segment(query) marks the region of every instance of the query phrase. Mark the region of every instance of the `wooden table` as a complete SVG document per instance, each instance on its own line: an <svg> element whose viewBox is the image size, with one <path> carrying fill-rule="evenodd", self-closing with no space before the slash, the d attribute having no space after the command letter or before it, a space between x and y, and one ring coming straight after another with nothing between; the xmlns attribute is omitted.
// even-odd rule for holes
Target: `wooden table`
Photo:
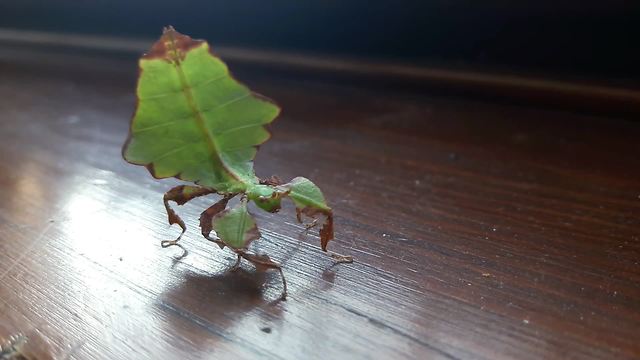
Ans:
<svg viewBox="0 0 640 360"><path fill-rule="evenodd" d="M291 294L287 301L276 301L281 289L277 273L259 274L246 263L240 272L227 272L235 257L203 239L197 229L198 213L215 198L197 200L179 209L189 228L183 240L186 256L177 248L160 248L160 240L175 238L179 230L168 226L161 199L164 192L179 181L152 179L145 169L124 163L120 154L134 105L134 65L130 60L60 61L43 56L21 66L4 58L0 70L0 337L25 332L42 360L50 354L76 359L300 359L635 358L640 357L640 123L627 120L375 88L296 77L238 74L243 81L282 104L283 115L272 127L274 137L262 147L255 163L259 176L310 177L324 190L336 213L336 238L329 249L356 257L355 264L335 266L319 249L317 234L304 235L290 205L277 215L256 214L264 235L256 246L283 263Z"/></svg>

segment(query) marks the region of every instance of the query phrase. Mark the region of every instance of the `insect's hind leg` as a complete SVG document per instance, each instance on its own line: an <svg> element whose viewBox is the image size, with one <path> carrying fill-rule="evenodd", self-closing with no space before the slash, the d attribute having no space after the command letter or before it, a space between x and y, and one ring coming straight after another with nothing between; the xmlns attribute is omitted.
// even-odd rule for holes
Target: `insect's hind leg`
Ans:
<svg viewBox="0 0 640 360"><path fill-rule="evenodd" d="M164 194L163 201L167 213L169 225L177 224L181 227L182 231L180 235L174 240L164 240L160 243L162 247L166 247L176 245L186 231L186 225L184 222L170 206L169 201L173 201L179 205L182 205L195 198L201 196L216 192L214 190L197 186L181 185L171 189Z"/></svg>
<svg viewBox="0 0 640 360"><path fill-rule="evenodd" d="M243 250L236 250L236 253L253 264L257 270L262 271L269 269L273 269L278 271L282 279L283 289L279 300L286 300L288 292L286 279L283 272L282 267L280 264L270 259L268 255L263 254L261 255L248 253Z"/></svg>
<svg viewBox="0 0 640 360"><path fill-rule="evenodd" d="M239 254L237 254L237 258L235 263L234 264L230 269L229 271L235 272L236 271L240 268L241 260L242 260L242 256Z"/></svg>

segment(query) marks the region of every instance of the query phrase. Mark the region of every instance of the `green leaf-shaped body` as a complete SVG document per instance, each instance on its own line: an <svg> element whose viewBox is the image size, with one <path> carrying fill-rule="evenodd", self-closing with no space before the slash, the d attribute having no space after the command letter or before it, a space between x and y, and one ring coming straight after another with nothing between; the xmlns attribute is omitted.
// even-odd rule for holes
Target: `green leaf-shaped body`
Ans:
<svg viewBox="0 0 640 360"><path fill-rule="evenodd" d="M226 65L218 58L210 53L209 45L205 41L194 40L169 28L147 54L140 59L140 75L137 87L138 105L131 124L130 136L123 150L123 157L131 163L146 166L155 178L175 177L214 189L222 193L242 192L257 182L252 163L256 153L256 146L266 141L270 136L264 126L276 118L280 110L273 102L252 92L231 76Z"/></svg>

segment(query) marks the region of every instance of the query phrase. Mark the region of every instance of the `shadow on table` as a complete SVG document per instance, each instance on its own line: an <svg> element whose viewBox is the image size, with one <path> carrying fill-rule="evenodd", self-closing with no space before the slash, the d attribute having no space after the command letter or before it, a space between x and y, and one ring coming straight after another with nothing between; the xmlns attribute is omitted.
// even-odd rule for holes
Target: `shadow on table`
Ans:
<svg viewBox="0 0 640 360"><path fill-rule="evenodd" d="M286 301L279 300L280 288L279 274L275 272L265 272L249 271L242 268L235 271L228 271L211 275L203 274L185 273L183 281L168 289L162 294L162 300L156 304L175 316L169 318L177 321L170 321L171 328L169 332L173 334L179 335L188 331L185 321L216 335L226 337L231 328L250 317L254 317L257 330L264 324L277 323L281 321ZM210 339L202 337L200 345L197 339L189 338L197 346L205 346L210 343Z"/></svg>

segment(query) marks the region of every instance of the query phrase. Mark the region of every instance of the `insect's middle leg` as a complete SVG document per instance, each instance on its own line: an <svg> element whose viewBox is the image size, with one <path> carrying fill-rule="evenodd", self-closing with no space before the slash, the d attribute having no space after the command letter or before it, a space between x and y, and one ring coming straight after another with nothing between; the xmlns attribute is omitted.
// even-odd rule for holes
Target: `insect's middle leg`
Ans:
<svg viewBox="0 0 640 360"><path fill-rule="evenodd" d="M168 201L173 201L179 205L182 205L191 200L197 197L213 193L215 193L214 190L196 186L181 185L171 189L164 194L163 200L168 218L169 225L177 224L181 227L182 231L180 235L174 240L164 240L160 243L162 247L166 247L176 245L186 231L186 225L184 222L170 206Z"/></svg>

